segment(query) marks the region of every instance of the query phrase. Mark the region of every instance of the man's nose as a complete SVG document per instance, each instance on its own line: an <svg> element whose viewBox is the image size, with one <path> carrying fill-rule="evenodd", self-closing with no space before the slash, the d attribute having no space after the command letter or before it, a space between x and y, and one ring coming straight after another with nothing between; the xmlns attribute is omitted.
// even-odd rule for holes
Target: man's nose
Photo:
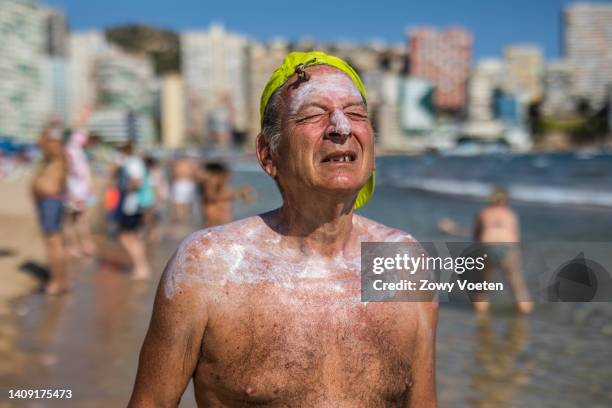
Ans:
<svg viewBox="0 0 612 408"><path fill-rule="evenodd" d="M326 130L325 136L330 139L336 143L342 144L352 133L352 129L351 124L349 120L343 112L339 110L334 110L330 116L330 120Z"/></svg>

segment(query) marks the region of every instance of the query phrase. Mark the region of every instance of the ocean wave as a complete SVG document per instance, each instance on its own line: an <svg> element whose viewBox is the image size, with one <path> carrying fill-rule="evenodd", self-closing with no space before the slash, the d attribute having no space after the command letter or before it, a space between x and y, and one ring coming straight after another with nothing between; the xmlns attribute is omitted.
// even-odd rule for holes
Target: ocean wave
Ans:
<svg viewBox="0 0 612 408"><path fill-rule="evenodd" d="M555 187L535 185L513 184L506 187L511 199L526 202L541 203L557 205L578 205L612 207L612 192L569 188L565 187ZM448 179L421 179L419 180L401 180L394 184L399 187L408 188L437 193L482 198L486 198L496 186L495 184L477 181L464 181Z"/></svg>

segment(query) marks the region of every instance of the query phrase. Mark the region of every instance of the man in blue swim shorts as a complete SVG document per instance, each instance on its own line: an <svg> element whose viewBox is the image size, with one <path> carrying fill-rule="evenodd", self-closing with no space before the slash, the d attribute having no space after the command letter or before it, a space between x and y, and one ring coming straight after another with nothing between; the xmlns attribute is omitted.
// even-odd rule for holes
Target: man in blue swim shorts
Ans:
<svg viewBox="0 0 612 408"><path fill-rule="evenodd" d="M68 167L61 140L62 130L59 124L51 123L42 133L39 138L38 143L43 155L43 159L36 172L32 185L32 191L38 214L40 224L44 237L50 269L50 279L45 289L46 293L53 295L59 295L72 289L67 267L66 253L62 233L62 228L64 217L64 198L66 190L66 184Z"/></svg>

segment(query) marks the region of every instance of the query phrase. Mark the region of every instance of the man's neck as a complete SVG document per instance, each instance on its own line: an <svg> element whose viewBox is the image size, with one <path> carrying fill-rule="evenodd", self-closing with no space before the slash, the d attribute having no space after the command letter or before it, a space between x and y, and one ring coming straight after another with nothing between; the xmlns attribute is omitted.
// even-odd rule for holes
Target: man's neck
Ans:
<svg viewBox="0 0 612 408"><path fill-rule="evenodd" d="M353 212L352 208L347 209L347 203L336 203L328 205L315 205L308 209L305 205L295 206L285 203L276 213L280 233L288 244L297 248L306 253L312 253L327 256L334 256L342 252L346 248L350 241L353 228Z"/></svg>

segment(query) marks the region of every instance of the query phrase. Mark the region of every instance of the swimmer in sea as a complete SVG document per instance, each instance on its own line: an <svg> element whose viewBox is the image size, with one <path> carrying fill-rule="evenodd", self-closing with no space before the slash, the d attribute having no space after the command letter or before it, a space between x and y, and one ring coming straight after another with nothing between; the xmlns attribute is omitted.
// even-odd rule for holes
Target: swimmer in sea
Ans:
<svg viewBox="0 0 612 408"><path fill-rule="evenodd" d="M475 241L483 244L489 257L480 279L486 281L490 280L493 272L497 266L501 268L513 291L517 309L522 313L530 313L533 308L529 293L526 287L521 267L521 257L519 245L520 241L519 220L515 213L508 205L508 195L505 190L497 188L489 197L489 205L480 211L476 219L474 233ZM489 308L489 302L484 293L479 293L473 303L476 312L486 312Z"/></svg>
<svg viewBox="0 0 612 408"><path fill-rule="evenodd" d="M277 184L282 196L282 206L267 213L194 233L184 240L164 270L156 297L150 326L142 347L130 407L176 407L188 383L193 380L196 402L200 407L244 407L248 406L291 407L436 407L434 362L437 302L360 302L360 258L362 242L417 242L409 234L354 214L354 208L367 202L373 188L374 154L374 133L369 120L364 88L356 72L341 59L318 52L289 54L271 78L261 100L262 129L256 140L256 154L261 167Z"/></svg>

